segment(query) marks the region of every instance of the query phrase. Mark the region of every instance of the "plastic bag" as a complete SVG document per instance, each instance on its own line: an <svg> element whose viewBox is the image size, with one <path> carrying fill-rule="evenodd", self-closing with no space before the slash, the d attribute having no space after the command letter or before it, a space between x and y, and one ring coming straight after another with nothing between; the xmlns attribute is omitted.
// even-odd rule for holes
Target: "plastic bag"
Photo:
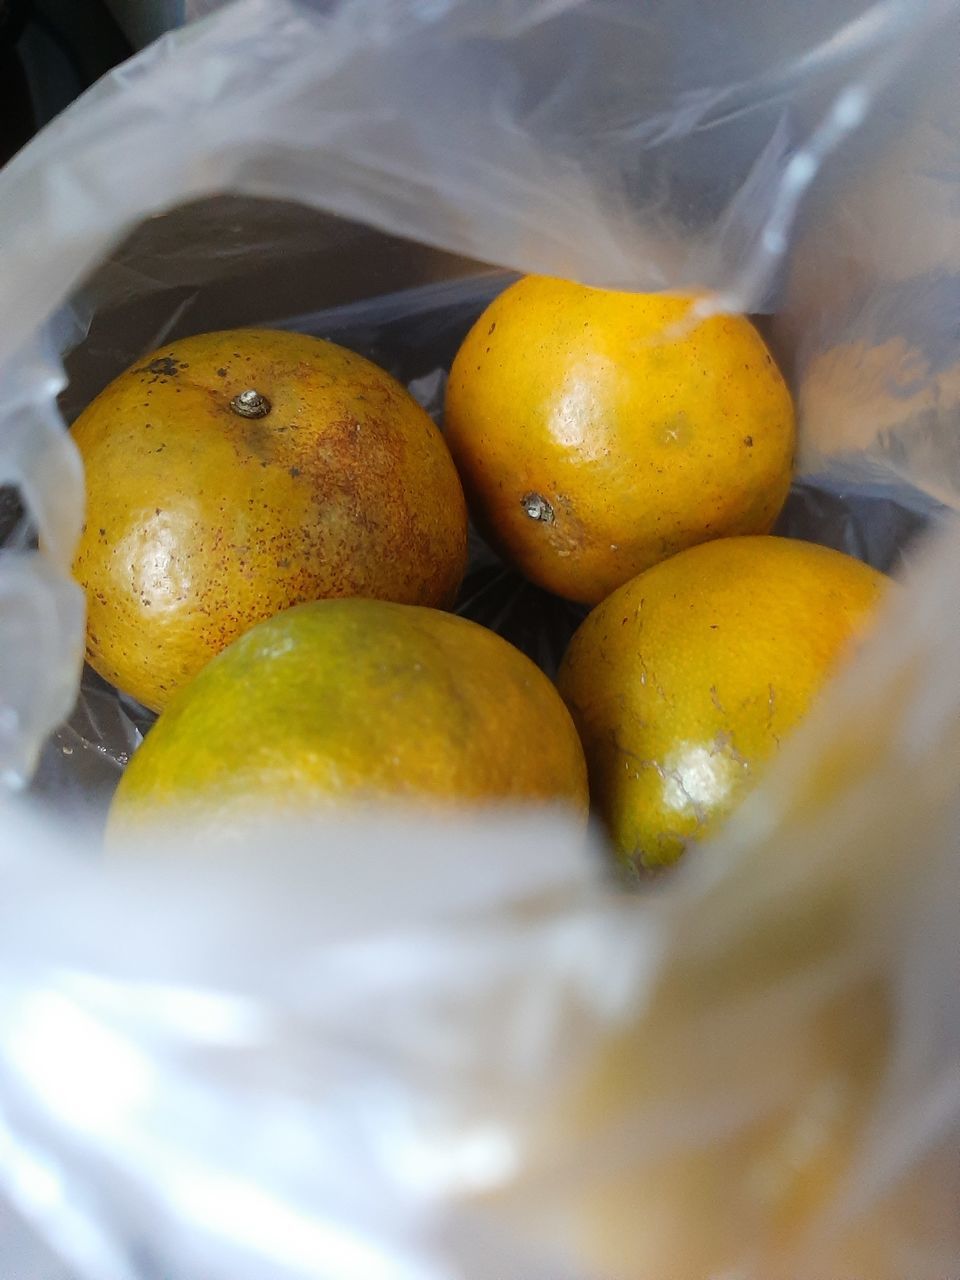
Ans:
<svg viewBox="0 0 960 1280"><path fill-rule="evenodd" d="M75 858L94 849L66 796L94 809L136 738L136 712L93 686L57 745L57 775L3 809L4 914L0 990L0 1182L7 1197L80 1275L109 1280L167 1277L550 1277L944 1277L958 1257L957 773L960 757L957 534L948 530L904 571L905 589L871 647L798 733L724 835L643 900L618 898L604 885L599 852L554 824L514 820L455 833L378 822L264 839L197 868L166 848L115 866ZM68 416L135 355L176 333L236 323L309 323L390 361L391 333L402 376L428 398L449 344L497 282L478 261L645 289L692 283L716 290L715 304L770 311L769 334L798 391L803 476L789 518L815 517L820 535L893 562L889 530L947 518L960 493L957 188L960 160L953 61L958 6L948 0L806 5L598 0L358 0L339 6L241 0L145 51L53 124L1 175L0 481L15 485L27 515L0 561L0 771L23 780L73 700L82 652L79 596L65 573L83 509L79 468L54 400ZM264 203L188 202L228 190ZM8 1232L4 1273L24 1271ZM497 625L523 622L512 599Z"/></svg>

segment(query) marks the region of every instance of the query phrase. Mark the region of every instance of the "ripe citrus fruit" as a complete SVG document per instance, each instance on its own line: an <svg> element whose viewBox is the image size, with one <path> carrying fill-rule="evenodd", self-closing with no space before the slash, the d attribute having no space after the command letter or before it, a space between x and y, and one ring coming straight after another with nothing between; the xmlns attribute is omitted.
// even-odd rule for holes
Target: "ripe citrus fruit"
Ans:
<svg viewBox="0 0 960 1280"><path fill-rule="evenodd" d="M621 858L647 868L674 861L690 841L708 835L744 794L759 769L806 710L837 663L866 628L889 580L852 557L810 543L759 536L719 540L686 550L631 580L590 613L572 640L558 674L558 685L581 735L590 771L591 797Z"/></svg>
<svg viewBox="0 0 960 1280"><path fill-rule="evenodd" d="M101 675L155 710L213 656L251 625L297 602L356 594L440 607L452 604L466 564L466 508L460 483L442 436L424 411L391 376L364 358L328 342L291 332L249 329L199 335L170 343L117 378L87 408L71 429L86 466L87 517L73 571L86 590L88 605L87 659Z"/></svg>
<svg viewBox="0 0 960 1280"><path fill-rule="evenodd" d="M495 634L460 617L437 610L353 598L297 606L251 629L214 660L169 704L132 759L116 793L111 818L112 829L167 814L194 827L264 810L295 812L340 801L416 801L450 805L488 802L558 802L585 815L587 803L586 765L571 718L550 680L527 658Z"/></svg>
<svg viewBox="0 0 960 1280"><path fill-rule="evenodd" d="M769 532L790 488L795 416L785 383L755 327L743 316L717 315L700 320L691 312L692 297L599 290L552 278L526 277L506 290L486 309L467 336L453 363L447 390L445 432L475 515L489 537L532 581L568 599L593 604L652 564L686 547L720 536Z"/></svg>

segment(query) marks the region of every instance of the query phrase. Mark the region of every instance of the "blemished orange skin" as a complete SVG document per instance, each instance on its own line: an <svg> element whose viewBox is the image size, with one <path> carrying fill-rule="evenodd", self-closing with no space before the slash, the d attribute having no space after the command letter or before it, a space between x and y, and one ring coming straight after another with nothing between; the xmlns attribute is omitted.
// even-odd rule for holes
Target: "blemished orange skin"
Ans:
<svg viewBox="0 0 960 1280"><path fill-rule="evenodd" d="M630 293L598 289L548 277L525 277L494 299L469 332L452 365L446 399L445 432L475 517L498 548L533 582L565 598L592 605L649 566L684 548L716 537L770 532L789 491L795 442L794 410L787 386L754 325L742 315L715 315L700 321L691 313L692 296Z"/></svg>
<svg viewBox="0 0 960 1280"><path fill-rule="evenodd" d="M466 507L460 481L442 436L428 416L397 381L370 361L330 342L286 331L247 329L198 335L169 343L118 377L86 408L71 429L86 466L87 516L72 570L88 595L87 659L104 678L157 711L217 653L252 625L294 604L321 598L359 595L439 607L452 605L466 566ZM251 388L267 398L271 408L263 418L242 418L230 406L234 397Z"/></svg>
<svg viewBox="0 0 960 1280"><path fill-rule="evenodd" d="M594 609L574 635L558 674L558 686L579 730L588 762L592 806L609 831L617 855L624 863L651 869L677 860L689 843L708 836L754 784L760 769L809 707L828 678L866 630L891 581L852 557L812 544L770 536L722 539L689 549L637 576Z"/></svg>
<svg viewBox="0 0 960 1280"><path fill-rule="evenodd" d="M586 764L571 717L550 680L519 650L480 625L443 611L355 598L323 601L292 608L250 630L214 660L170 703L131 760L115 794L110 821L111 839L139 824L150 826L163 817L188 824L193 832L216 828L261 812L297 814L338 804L401 803L445 809L491 803L562 805L585 820L588 802Z"/></svg>

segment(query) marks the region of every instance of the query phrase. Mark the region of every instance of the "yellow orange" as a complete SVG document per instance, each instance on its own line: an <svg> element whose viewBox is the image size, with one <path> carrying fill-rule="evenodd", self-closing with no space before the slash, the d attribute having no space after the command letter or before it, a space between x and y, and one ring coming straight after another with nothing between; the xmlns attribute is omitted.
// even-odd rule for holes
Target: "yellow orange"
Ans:
<svg viewBox="0 0 960 1280"><path fill-rule="evenodd" d="M463 342L451 369L446 401L445 432L475 515L489 537L532 581L568 599L593 604L654 563L690 545L721 536L769 532L789 491L794 443L794 413L787 386L756 329L744 316L718 315L698 320L690 296L628 293L590 288L554 278L526 277L506 290L484 311Z"/></svg>
<svg viewBox="0 0 960 1280"><path fill-rule="evenodd" d="M651 868L677 859L689 843L707 836L754 783L758 772L804 713L836 666L865 631L889 583L886 577L849 556L810 543L763 536L719 540L686 550L631 580L590 613L575 635L561 665L557 683L581 734L589 767L592 803L608 828L621 859Z"/></svg>
<svg viewBox="0 0 960 1280"><path fill-rule="evenodd" d="M452 605L466 562L466 509L460 482L440 433L424 411L390 375L357 354L313 337L281 331L250 329L206 334L171 342L121 375L85 410L71 429L86 467L87 511L73 572L88 594L87 657L99 674L156 710L205 663L251 625L295 603L354 594L434 606Z"/></svg>
<svg viewBox="0 0 960 1280"><path fill-rule="evenodd" d="M490 803L557 803L585 816L587 801L586 765L572 720L551 682L528 658L492 632L462 618L437 610L359 599L342 599L297 606L253 628L211 662L168 706L133 757L116 793L110 822L114 831L167 816L201 830L229 823L248 812L295 813L341 803L397 802L444 807Z"/></svg>

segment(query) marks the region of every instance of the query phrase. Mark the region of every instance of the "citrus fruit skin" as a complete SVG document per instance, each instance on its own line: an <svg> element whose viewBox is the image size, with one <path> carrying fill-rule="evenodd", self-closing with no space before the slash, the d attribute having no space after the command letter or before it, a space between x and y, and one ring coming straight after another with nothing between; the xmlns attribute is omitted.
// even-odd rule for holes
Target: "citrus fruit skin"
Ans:
<svg viewBox="0 0 960 1280"><path fill-rule="evenodd" d="M453 362L446 397L445 432L476 519L501 552L535 583L568 599L592 605L641 571L681 549L715 537L769 532L785 500L790 482L795 437L793 405L787 387L757 330L744 316L694 317L691 296L629 293L597 289L547 277L525 277L498 296L472 327Z"/></svg>
<svg viewBox="0 0 960 1280"><path fill-rule="evenodd" d="M690 841L709 835L754 782L757 772L808 708L830 674L867 628L890 580L847 555L811 544L775 537L729 538L688 549L631 580L591 612L572 640L558 673L558 685L581 735L589 767L592 803L609 830L618 857L639 867L656 867L676 860Z"/></svg>
<svg viewBox="0 0 960 1280"><path fill-rule="evenodd" d="M290 332L249 329L199 335L169 343L118 377L90 404L71 429L87 469L86 524L75 556L74 573L87 592L87 658L106 679L156 711L215 654L253 624L292 604L319 598L360 595L435 606L451 606L466 564L466 507L459 478L439 430L399 383L373 363L330 342ZM265 417L242 417L230 405L245 390L257 390L270 404Z"/></svg>
<svg viewBox="0 0 960 1280"><path fill-rule="evenodd" d="M526 657L494 633L460 617L437 610L354 598L299 605L253 628L215 659L170 703L131 760L112 803L111 830L167 814L192 824L237 818L247 810L296 811L343 801L417 802L443 806L489 802L557 802L585 816L587 805L586 764L570 715L549 679Z"/></svg>

